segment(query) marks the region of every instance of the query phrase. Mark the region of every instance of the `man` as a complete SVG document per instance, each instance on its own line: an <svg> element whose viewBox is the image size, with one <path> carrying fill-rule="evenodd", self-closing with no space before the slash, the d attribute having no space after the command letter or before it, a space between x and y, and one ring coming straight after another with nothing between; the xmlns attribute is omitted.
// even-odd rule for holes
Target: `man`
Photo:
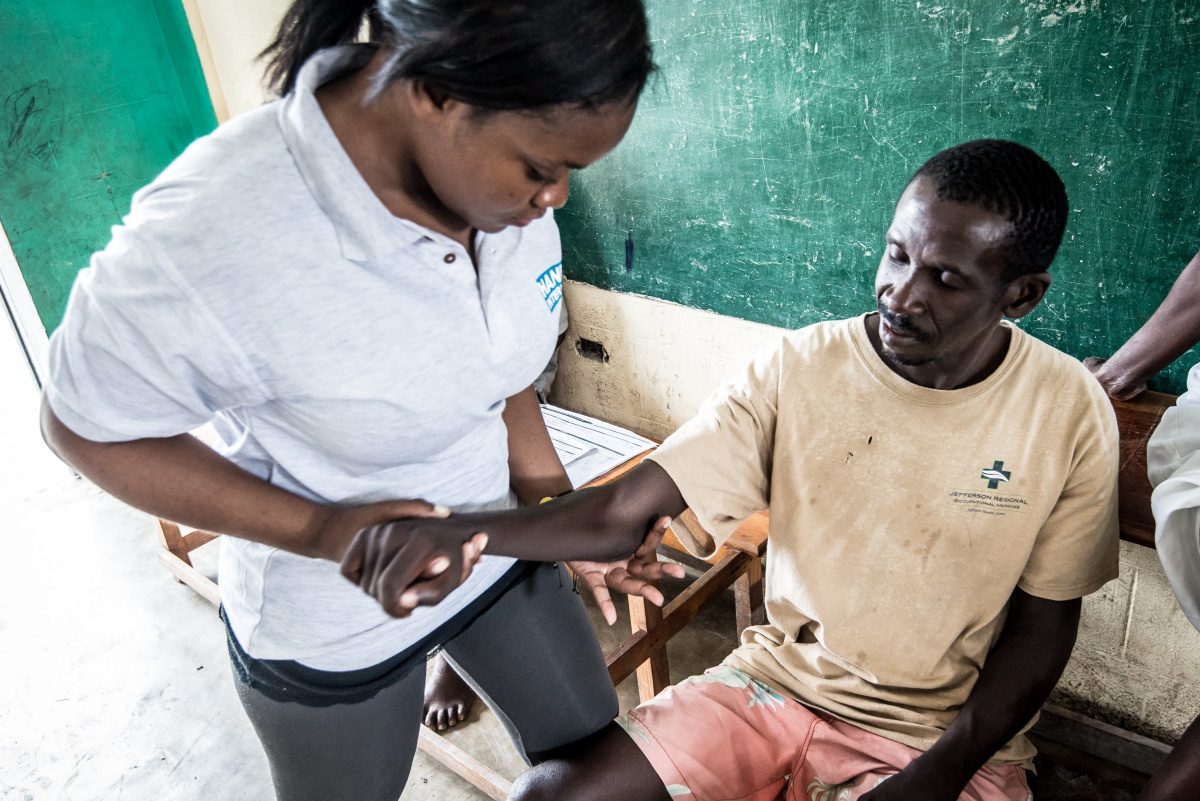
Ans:
<svg viewBox="0 0 1200 801"><path fill-rule="evenodd" d="M709 555L750 513L771 509L765 626L751 627L722 666L671 688L587 741L528 772L514 789L514 799L768 799L782 796L817 799L1019 799L1030 796L1025 775L1035 751L1023 735L1064 668L1076 635L1081 598L1117 576L1117 423L1105 395L1081 364L1003 321L1026 316L1050 287L1049 268L1061 240L1068 212L1065 190L1055 171L1031 150L1011 142L981 139L939 153L918 171L899 198L876 279L877 312L793 331L714 397L643 464L615 484L508 514L414 521L363 531L343 559L343 572L378 597L394 593L401 608L434 601L446 588L419 581L418 568L403 570L392 552L443 540L446 554L476 531L488 532L492 551L533 556L565 532L597 542L620 531L633 548L646 530L690 505L711 535L675 529L690 551ZM449 586L461 571L447 568L439 579Z"/></svg>

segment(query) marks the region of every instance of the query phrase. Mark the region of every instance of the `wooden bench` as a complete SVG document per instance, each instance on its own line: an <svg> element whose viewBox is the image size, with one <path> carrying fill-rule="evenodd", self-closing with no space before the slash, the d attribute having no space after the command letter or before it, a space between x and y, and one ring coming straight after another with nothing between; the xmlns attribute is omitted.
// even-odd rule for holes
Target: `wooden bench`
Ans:
<svg viewBox="0 0 1200 801"><path fill-rule="evenodd" d="M1118 489L1119 503L1120 535L1124 540L1151 548L1155 547L1154 533L1155 527L1150 501L1152 490L1147 474L1146 443L1167 409L1175 405L1178 396L1148 391L1128 401L1113 401L1120 433L1120 468Z"/></svg>

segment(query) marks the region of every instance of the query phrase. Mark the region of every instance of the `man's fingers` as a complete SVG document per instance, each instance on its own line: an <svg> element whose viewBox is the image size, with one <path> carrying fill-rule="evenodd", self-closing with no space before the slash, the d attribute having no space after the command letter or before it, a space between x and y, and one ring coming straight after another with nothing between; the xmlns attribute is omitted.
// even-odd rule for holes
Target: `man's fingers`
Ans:
<svg viewBox="0 0 1200 801"><path fill-rule="evenodd" d="M365 544L361 536L355 536L346 552L344 553L339 567L341 574L352 582L358 584L362 569Z"/></svg>
<svg viewBox="0 0 1200 801"><path fill-rule="evenodd" d="M655 553L658 546L661 542L669 526L671 521L670 517L665 516L658 519L648 532L642 543L635 552L634 558L639 559L644 559Z"/></svg>
<svg viewBox="0 0 1200 801"><path fill-rule="evenodd" d="M448 517L452 511L444 505L435 505L421 499L410 499L390 502L386 506L386 513L393 519L398 519L418 517Z"/></svg>
<svg viewBox="0 0 1200 801"><path fill-rule="evenodd" d="M580 574L584 581L591 591L598 606L603 615L606 622L611 625L617 621L617 611L606 584L604 573L597 571L587 571Z"/></svg>

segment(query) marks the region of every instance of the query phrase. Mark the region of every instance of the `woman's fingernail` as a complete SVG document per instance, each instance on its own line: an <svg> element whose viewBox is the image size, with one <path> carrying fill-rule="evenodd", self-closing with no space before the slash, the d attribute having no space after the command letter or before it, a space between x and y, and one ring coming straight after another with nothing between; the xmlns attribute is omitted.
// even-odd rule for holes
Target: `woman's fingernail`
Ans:
<svg viewBox="0 0 1200 801"><path fill-rule="evenodd" d="M448 517L451 513L450 508L444 505L438 504L433 507L433 510L436 515L442 517Z"/></svg>
<svg viewBox="0 0 1200 801"><path fill-rule="evenodd" d="M488 543L488 535L482 533L477 535L476 542L478 553L482 554Z"/></svg>
<svg viewBox="0 0 1200 801"><path fill-rule="evenodd" d="M442 556L432 561L429 566L428 571L431 576L435 576L440 574L443 572L450 566L451 562L448 557Z"/></svg>
<svg viewBox="0 0 1200 801"><path fill-rule="evenodd" d="M409 607L414 607L417 605L418 595L415 590L410 590L400 595L399 602L402 606Z"/></svg>

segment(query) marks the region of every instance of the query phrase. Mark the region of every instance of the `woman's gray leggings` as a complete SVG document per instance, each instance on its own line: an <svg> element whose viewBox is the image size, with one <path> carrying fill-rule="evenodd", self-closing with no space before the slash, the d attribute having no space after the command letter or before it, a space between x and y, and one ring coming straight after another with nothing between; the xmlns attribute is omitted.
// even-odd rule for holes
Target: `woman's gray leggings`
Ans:
<svg viewBox="0 0 1200 801"><path fill-rule="evenodd" d="M506 726L518 750L528 763L536 763L554 750L598 731L618 713L617 698L587 614L564 567L546 564L515 585L443 647L446 656ZM278 801L396 801L406 783L416 746L422 713L425 671L419 664L404 678L361 703L317 707L273 700L234 677L238 695L267 753Z"/></svg>

